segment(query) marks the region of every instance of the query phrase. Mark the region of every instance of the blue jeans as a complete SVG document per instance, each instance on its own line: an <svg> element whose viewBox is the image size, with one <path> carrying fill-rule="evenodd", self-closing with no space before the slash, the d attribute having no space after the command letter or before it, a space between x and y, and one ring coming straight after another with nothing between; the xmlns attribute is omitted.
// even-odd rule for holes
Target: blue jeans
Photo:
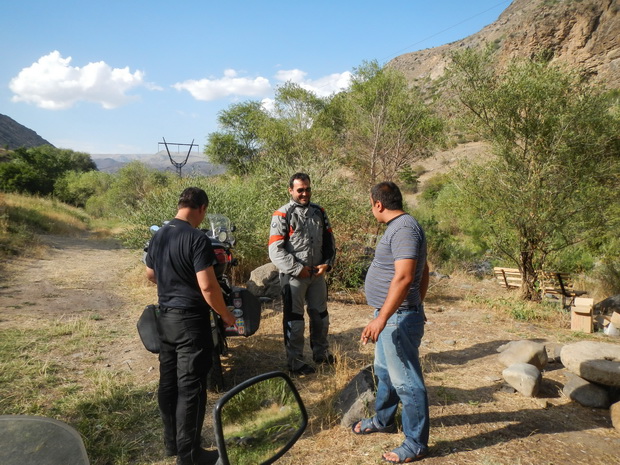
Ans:
<svg viewBox="0 0 620 465"><path fill-rule="evenodd" d="M389 319L376 344L374 368L378 381L376 400L376 420L379 426L384 427L394 423L399 400L402 404L402 423L405 441L410 448L418 453L424 452L428 449L429 429L429 413L427 393L419 360L419 346L424 333L424 310L422 305L415 307L397 310Z"/></svg>

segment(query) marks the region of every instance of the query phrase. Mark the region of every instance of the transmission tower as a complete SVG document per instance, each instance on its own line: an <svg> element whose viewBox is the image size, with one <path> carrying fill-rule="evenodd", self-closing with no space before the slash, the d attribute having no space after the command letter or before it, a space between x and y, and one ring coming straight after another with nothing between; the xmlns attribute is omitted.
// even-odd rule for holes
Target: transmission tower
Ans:
<svg viewBox="0 0 620 465"><path fill-rule="evenodd" d="M187 162L190 154L194 146L199 147L195 144L193 139L191 144L177 143L170 143L166 142L165 138L162 137L163 141L158 143L158 150L159 152L159 147L163 144L165 147L171 163L176 169L178 175L182 178L182 168ZM179 146L189 146L187 154L184 161L180 162L175 161L172 156L169 149L169 145L177 145L177 154Z"/></svg>

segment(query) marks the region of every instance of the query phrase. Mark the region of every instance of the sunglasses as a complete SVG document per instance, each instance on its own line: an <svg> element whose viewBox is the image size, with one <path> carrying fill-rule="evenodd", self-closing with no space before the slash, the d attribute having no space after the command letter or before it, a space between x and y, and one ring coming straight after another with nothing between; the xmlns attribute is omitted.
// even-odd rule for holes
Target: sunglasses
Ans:
<svg viewBox="0 0 620 465"><path fill-rule="evenodd" d="M306 192L306 193L310 193L311 191L311 187L306 187L308 188L302 188L296 189L296 192L300 194Z"/></svg>

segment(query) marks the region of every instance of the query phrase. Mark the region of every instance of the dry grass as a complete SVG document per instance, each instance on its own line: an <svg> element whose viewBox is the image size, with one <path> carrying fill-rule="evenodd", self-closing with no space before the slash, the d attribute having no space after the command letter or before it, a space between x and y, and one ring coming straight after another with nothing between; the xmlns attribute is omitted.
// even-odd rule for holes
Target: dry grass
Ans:
<svg viewBox="0 0 620 465"><path fill-rule="evenodd" d="M46 373L61 389L14 391L4 402L18 401L25 411L54 412L48 409L64 407L70 421L88 438L92 464L116 464L173 465L174 459L164 459L153 391L157 383L157 357L143 350L134 327L143 306L156 300L156 288L145 279L140 253L115 248L112 243L78 238L62 241L57 236L46 260L22 259L12 264L12 280L3 282L1 332L27 334L41 328L49 336L23 345L40 354L28 353L43 363L33 366L30 386ZM502 390L501 370L496 354L497 347L510 340L529 339L544 341L550 352L563 343L584 339L609 341L600 334L585 336L570 332L564 318L516 321L510 315L510 306L519 301L492 281L477 281L464 274L432 282L426 304L428 320L421 355L431 408L431 455L422 463L479 465L546 464L620 464L620 433L611 427L608 411L587 409L571 402L560 392L565 381L560 364L552 362L544 373L540 397L532 399ZM373 314L356 293L338 294L329 304L331 324L330 340L338 361L334 367L321 367L317 374L294 378L311 418L308 430L291 451L277 463L313 465L332 464L379 464L381 453L400 444L403 435L354 436L341 421L332 403L342 389L362 368L373 361L373 346L359 344L359 335ZM259 373L286 369L282 333L281 309L276 305L265 307L260 329L250 338L230 338L230 354L224 358L225 378L230 387ZM205 448L214 448L211 416L207 416L203 435ZM222 393L209 392L208 403L211 408ZM57 270L67 270L68 280L57 274ZM493 306L488 302L504 302Z"/></svg>

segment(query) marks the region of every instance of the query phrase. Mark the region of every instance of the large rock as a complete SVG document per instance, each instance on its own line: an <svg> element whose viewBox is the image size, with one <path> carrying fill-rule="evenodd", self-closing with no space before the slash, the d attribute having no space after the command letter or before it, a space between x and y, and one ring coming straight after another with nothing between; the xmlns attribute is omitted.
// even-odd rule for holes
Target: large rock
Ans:
<svg viewBox="0 0 620 465"><path fill-rule="evenodd" d="M520 341L512 341L499 347L496 351L500 352L499 360L504 366L508 367L517 363L526 363L532 365L541 370L546 366L548 359L546 349L544 344L526 340L522 340Z"/></svg>
<svg viewBox="0 0 620 465"><path fill-rule="evenodd" d="M523 395L527 397L535 397L539 390L542 378L540 371L533 365L526 363L516 363L503 370L502 374L507 383Z"/></svg>
<svg viewBox="0 0 620 465"><path fill-rule="evenodd" d="M563 347L561 353L561 360L566 369L586 380L607 386L620 387L620 345L611 344L591 341L582 341L574 343L568 344Z"/></svg>
<svg viewBox="0 0 620 465"><path fill-rule="evenodd" d="M620 432L620 402L616 402L610 407L610 411L612 423L615 429L619 430Z"/></svg>
<svg viewBox="0 0 620 465"><path fill-rule="evenodd" d="M268 263L257 268L251 272L250 277L246 284L247 289L253 294L258 297L267 297L273 299L279 298L280 292L279 272L276 266L272 263Z"/></svg>
<svg viewBox="0 0 620 465"><path fill-rule="evenodd" d="M610 403L608 390L596 384L590 382L574 374L566 372L567 382L563 388L563 392L566 396L584 406L592 408L608 408Z"/></svg>
<svg viewBox="0 0 620 465"><path fill-rule="evenodd" d="M593 309L595 314L610 314L615 311L620 313L620 294L613 296L609 297L601 301L594 305Z"/></svg>
<svg viewBox="0 0 620 465"><path fill-rule="evenodd" d="M370 364L354 377L341 392L336 400L334 407L337 413L342 416L341 425L345 427L349 427L358 420L374 415L374 407L376 384L376 380Z"/></svg>

